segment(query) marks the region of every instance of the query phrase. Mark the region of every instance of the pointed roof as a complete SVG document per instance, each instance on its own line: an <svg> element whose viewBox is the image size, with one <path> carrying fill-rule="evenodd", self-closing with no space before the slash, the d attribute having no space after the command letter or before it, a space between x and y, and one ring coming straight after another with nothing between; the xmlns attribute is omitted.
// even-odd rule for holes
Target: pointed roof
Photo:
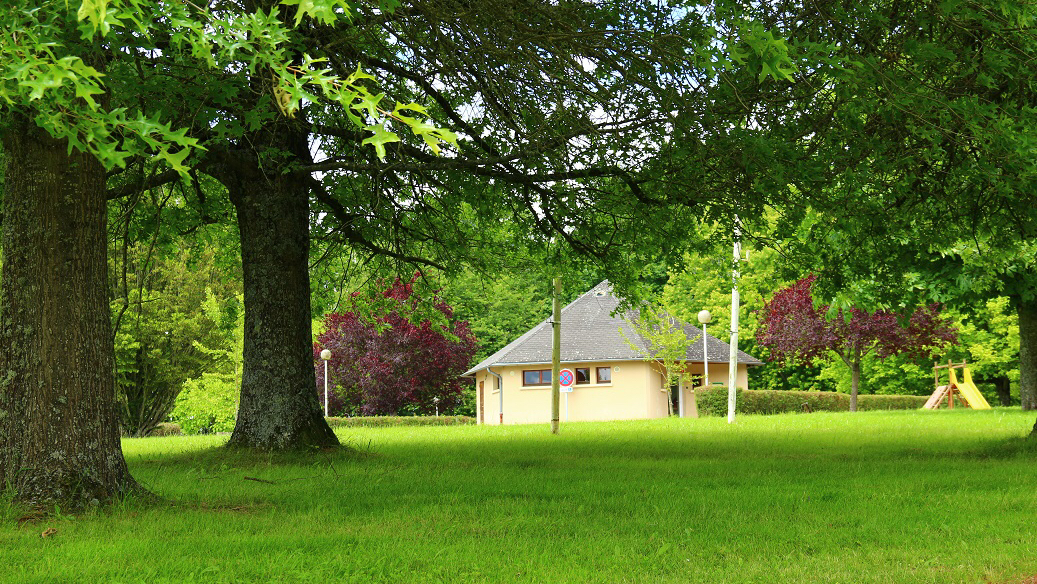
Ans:
<svg viewBox="0 0 1037 584"><path fill-rule="evenodd" d="M561 360L566 363L599 361L643 360L642 354L630 346L623 335L640 345L642 349L647 346L630 321L633 316L631 312L614 314L621 301L613 295L611 285L606 279L561 310ZM481 369L496 366L551 363L553 337L550 317L465 372L464 376L470 376ZM728 363L730 345L708 334L706 338L710 363ZM691 361L703 361L703 349L700 329L692 325L684 325L685 333L690 339L699 339L688 348L686 360ZM761 361L739 350L739 363L762 365Z"/></svg>

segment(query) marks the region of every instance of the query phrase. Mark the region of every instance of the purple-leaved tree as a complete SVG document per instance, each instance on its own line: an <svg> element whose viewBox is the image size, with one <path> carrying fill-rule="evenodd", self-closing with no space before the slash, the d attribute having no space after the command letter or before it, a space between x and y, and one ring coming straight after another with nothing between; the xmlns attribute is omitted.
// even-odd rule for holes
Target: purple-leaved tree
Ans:
<svg viewBox="0 0 1037 584"><path fill-rule="evenodd" d="M825 318L830 308L826 305L815 305L811 289L816 276L811 275L776 293L764 309L762 332L756 340L771 350L771 359L780 362L797 362L811 364L818 360L826 360L833 352L851 369L851 411L856 411L861 372L861 360L872 351L879 359L900 354L915 358L931 357L936 350L957 341L957 333L953 325L941 316L939 305L933 304L915 309L906 319L896 313L888 311L868 312L854 308L847 315L840 310L831 319Z"/></svg>
<svg viewBox="0 0 1037 584"><path fill-rule="evenodd" d="M333 352L328 366L330 392L329 409L331 414L399 415L406 409L422 414L453 410L462 403L464 385L461 375L468 367L476 351L476 341L466 321L438 324L426 319L415 322L414 310L423 301L413 288L414 279L408 283L397 279L381 296L375 307L354 296L351 311L325 315L325 330L314 344L313 354L317 372L318 392L323 400L324 368L319 355L324 348ZM436 296L428 302L447 323L453 314L452 308Z"/></svg>

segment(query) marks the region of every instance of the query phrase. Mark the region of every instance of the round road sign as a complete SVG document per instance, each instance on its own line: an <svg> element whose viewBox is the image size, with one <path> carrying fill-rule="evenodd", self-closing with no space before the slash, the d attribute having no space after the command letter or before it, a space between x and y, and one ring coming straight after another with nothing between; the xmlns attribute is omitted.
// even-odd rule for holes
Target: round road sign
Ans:
<svg viewBox="0 0 1037 584"><path fill-rule="evenodd" d="M559 374L559 382L562 387L570 387L574 384L575 380L575 375L573 371L569 369L562 369Z"/></svg>

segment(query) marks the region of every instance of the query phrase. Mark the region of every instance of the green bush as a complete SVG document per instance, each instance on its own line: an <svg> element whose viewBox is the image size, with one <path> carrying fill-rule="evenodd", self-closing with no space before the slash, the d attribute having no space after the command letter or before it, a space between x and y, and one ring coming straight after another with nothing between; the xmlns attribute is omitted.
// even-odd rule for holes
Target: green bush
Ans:
<svg viewBox="0 0 1037 584"><path fill-rule="evenodd" d="M797 412L806 413L820 411L849 411L850 398L848 394L829 392L797 391L747 390L737 389L736 394L736 414L760 414L764 415ZM920 409L927 400L927 396L895 395L858 395L858 410L867 410ZM697 391L697 399L699 411L706 415L727 416L727 387L718 387Z"/></svg>
<svg viewBox="0 0 1037 584"><path fill-rule="evenodd" d="M233 430L237 414L239 394L239 385L234 376L206 373L199 378L190 380L184 384L184 388L177 398L172 417L179 425L185 434L228 432Z"/></svg>
<svg viewBox="0 0 1037 584"><path fill-rule="evenodd" d="M343 427L359 427L424 426L472 425L476 423L475 418L466 416L372 416L368 417L335 417L327 418L327 422L332 428Z"/></svg>

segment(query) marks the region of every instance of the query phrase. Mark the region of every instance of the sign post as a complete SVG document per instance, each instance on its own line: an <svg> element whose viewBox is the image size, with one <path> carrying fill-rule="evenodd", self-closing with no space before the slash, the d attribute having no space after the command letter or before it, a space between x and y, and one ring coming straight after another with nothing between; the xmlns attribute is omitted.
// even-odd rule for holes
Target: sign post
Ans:
<svg viewBox="0 0 1037 584"><path fill-rule="evenodd" d="M560 374L561 336L561 306L560 302L561 290L561 279L557 276L554 280L553 310L552 327L553 335L552 362L551 425L552 434L559 434L559 416L560 386L557 380Z"/></svg>
<svg viewBox="0 0 1037 584"><path fill-rule="evenodd" d="M559 374L559 380L560 390L565 396L565 420L568 421L568 394L573 391L573 385L575 382L575 375L573 371L569 369L562 369Z"/></svg>

